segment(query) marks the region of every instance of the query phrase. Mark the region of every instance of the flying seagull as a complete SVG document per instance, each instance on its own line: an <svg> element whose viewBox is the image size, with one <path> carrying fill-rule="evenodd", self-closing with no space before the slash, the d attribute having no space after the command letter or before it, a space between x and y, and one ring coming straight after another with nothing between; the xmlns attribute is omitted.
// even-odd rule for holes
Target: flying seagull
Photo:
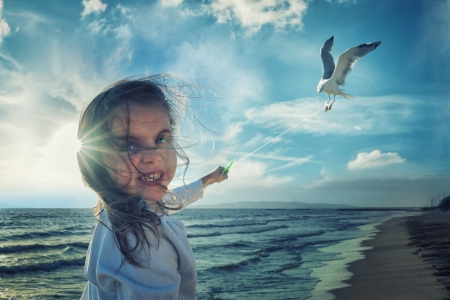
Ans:
<svg viewBox="0 0 450 300"><path fill-rule="evenodd" d="M334 36L333 36L325 42L320 51L324 70L323 75L317 87L318 93L325 92L328 94L328 101L325 108L325 111L330 110L335 100L336 94L346 99L350 99L354 97L353 95L345 93L339 86L344 86L346 77L351 71L353 67L359 59L368 53L376 49L382 42L365 43L348 49L339 56L338 62L336 68L333 57L331 53L334 42ZM331 100L330 94L333 94L334 98L332 103L328 105Z"/></svg>

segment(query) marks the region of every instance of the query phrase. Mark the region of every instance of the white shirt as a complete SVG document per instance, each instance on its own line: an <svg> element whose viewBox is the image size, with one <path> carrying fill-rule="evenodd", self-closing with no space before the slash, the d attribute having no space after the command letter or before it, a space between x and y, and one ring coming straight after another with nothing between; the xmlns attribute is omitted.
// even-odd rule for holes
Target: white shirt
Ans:
<svg viewBox="0 0 450 300"><path fill-rule="evenodd" d="M146 236L151 245L149 252L146 246L139 247L136 253L143 268L132 265L126 261L120 266L124 258L115 241L114 235L110 229L111 225L104 210L99 216L102 221L108 228L97 222L87 253L85 265L85 275L88 281L80 299L178 299L182 300L189 299L195 299L197 276L195 261L191 246L187 238L185 228L183 224L167 215L161 215L161 224L157 227L160 234L159 245L157 236L150 230L146 230ZM179 187L172 190L177 198L184 198L183 208L203 197L203 182L199 180L185 186Z"/></svg>

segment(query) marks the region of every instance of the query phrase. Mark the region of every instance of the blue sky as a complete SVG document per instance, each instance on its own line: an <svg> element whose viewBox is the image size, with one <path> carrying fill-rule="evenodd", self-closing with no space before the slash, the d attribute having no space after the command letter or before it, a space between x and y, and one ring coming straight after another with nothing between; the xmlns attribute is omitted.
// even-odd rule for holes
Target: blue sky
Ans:
<svg viewBox="0 0 450 300"><path fill-rule="evenodd" d="M205 130L193 121L194 128L186 131L191 143L201 142L187 150L192 162L185 179L189 181L204 175L217 165L225 165L232 159L240 159L304 118L323 108L328 96L315 90L323 71L318 50L328 37L335 36L333 52L335 59L346 49L365 42L383 41L380 47L360 60L347 78L345 90L357 97L351 100L338 98L331 111L319 113L257 152L232 167L229 180L219 185L210 186L200 204L246 201L292 201L370 206L424 206L435 194L450 193L450 108L449 91L450 1L418 1L364 0L346 1L302 0L116 1L95 0L63 1L0 1L0 198L0 202L33 207L92 207L96 201L95 195L82 185L76 162L76 128L81 109L108 84L127 76L171 72L197 82L205 92L191 101L201 122L214 133ZM182 183L181 172L174 181L175 185Z"/></svg>

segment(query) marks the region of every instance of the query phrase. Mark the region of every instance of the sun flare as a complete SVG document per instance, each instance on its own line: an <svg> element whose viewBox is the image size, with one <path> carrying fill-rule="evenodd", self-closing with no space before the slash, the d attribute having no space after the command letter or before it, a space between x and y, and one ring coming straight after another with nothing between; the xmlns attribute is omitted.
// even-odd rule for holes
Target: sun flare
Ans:
<svg viewBox="0 0 450 300"><path fill-rule="evenodd" d="M77 139L76 141L77 141L76 145L75 149L76 147L76 152L79 152L81 150L82 146L82 142L81 141Z"/></svg>
<svg viewBox="0 0 450 300"><path fill-rule="evenodd" d="M45 149L46 167L49 171L52 170L57 173L74 173L78 175L77 153L81 147L81 142L77 138L77 129L78 125L75 123L71 123L66 125L56 132L56 133L51 141Z"/></svg>

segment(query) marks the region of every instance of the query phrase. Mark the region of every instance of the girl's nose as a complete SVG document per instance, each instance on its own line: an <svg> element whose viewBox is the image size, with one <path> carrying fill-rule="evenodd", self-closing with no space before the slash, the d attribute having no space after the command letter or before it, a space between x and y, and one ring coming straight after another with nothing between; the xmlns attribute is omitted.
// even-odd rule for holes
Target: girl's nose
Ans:
<svg viewBox="0 0 450 300"><path fill-rule="evenodd" d="M142 153L142 157L141 158L144 163L156 163L160 161L161 159L161 154L159 149L147 149L140 152Z"/></svg>

